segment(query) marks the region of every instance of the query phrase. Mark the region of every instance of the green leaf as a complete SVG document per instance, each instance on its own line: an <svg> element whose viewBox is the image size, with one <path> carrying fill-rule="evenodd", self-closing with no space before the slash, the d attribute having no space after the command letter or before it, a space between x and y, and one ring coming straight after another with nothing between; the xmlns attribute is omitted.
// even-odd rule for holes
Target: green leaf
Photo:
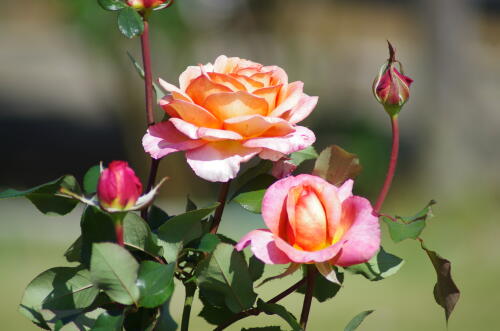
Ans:
<svg viewBox="0 0 500 331"><path fill-rule="evenodd" d="M61 195L60 191L62 188L77 193L81 192L80 188L74 177L70 175L66 175L48 183L23 191L9 189L0 193L0 199L19 197L25 197L31 201L36 207L40 211L45 214L54 215L64 215L72 211L79 201Z"/></svg>
<svg viewBox="0 0 500 331"><path fill-rule="evenodd" d="M82 237L80 235L66 251L64 254L65 257L68 262L80 262L81 260L82 241Z"/></svg>
<svg viewBox="0 0 500 331"><path fill-rule="evenodd" d="M74 310L90 306L99 293L98 289L92 284L88 270L77 267L56 267L43 272L30 282L25 291L19 309L21 313L30 319L41 328L48 329L48 326L41 312L42 309L69 310Z"/></svg>
<svg viewBox="0 0 500 331"><path fill-rule="evenodd" d="M460 291L453 280L451 274L451 262L448 260L442 257L434 251L430 250L424 245L423 241L421 241L421 247L427 254L433 265L437 275L437 280L433 292L435 300L445 311L445 317L447 322L457 303L460 297Z"/></svg>
<svg viewBox="0 0 500 331"><path fill-rule="evenodd" d="M315 285L313 293L313 297L317 299L320 302L324 302L336 296L336 295L341 288L341 285L332 282L328 280L322 275L318 272L315 276ZM338 281L342 284L344 280L344 273L338 271L336 272ZM304 283L296 292L304 294L306 290L306 287Z"/></svg>
<svg viewBox="0 0 500 331"><path fill-rule="evenodd" d="M366 278L372 281L378 281L386 278L396 273L401 268L404 263L404 260L396 256L386 252L381 246L378 254L369 261L365 263L360 264L347 267L345 269L355 274L361 274Z"/></svg>
<svg viewBox="0 0 500 331"><path fill-rule="evenodd" d="M261 174L248 183L244 185L234 194L233 200L239 204L244 208L249 211L255 213L261 213L262 202L265 192L269 186L277 180L273 176L266 174Z"/></svg>
<svg viewBox="0 0 500 331"><path fill-rule="evenodd" d="M124 233L124 241L126 246L142 251L154 257L159 256L161 252L161 247L157 245L153 237L149 227L145 221L141 217L134 213L127 213L123 221Z"/></svg>
<svg viewBox="0 0 500 331"><path fill-rule="evenodd" d="M93 246L94 243L105 242L116 242L116 236L113 221L109 214L103 212L99 209L94 207L88 206L85 209L82 215L80 226L82 235L81 236L82 246L81 244L80 262L90 267L90 262Z"/></svg>
<svg viewBox="0 0 500 331"><path fill-rule="evenodd" d="M123 1L119 0L98 0L99 5L104 9L110 11L115 11L123 9L128 7Z"/></svg>
<svg viewBox="0 0 500 331"><path fill-rule="evenodd" d="M57 331L57 327L60 327L60 330L82 330L89 331L94 325L96 320L101 313L104 312L104 309L99 308L93 304L91 308L72 310L47 310L45 309L41 311L46 321L50 323L54 323L53 329Z"/></svg>
<svg viewBox="0 0 500 331"><path fill-rule="evenodd" d="M264 312L269 315L278 315L289 324L293 331L301 331L302 329L296 319L292 314L287 311L285 307L278 304L272 303L267 303L259 299L257 303L257 308L261 309Z"/></svg>
<svg viewBox="0 0 500 331"><path fill-rule="evenodd" d="M126 53L134 66L137 72L143 80L145 78L145 74L143 68L129 52ZM159 103L159 101L165 97L165 93L163 91L157 84L153 82L153 88L156 95L157 103Z"/></svg>
<svg viewBox="0 0 500 331"><path fill-rule="evenodd" d="M90 194L94 194L97 190L98 181L100 176L100 165L95 165L88 170L84 176L83 181L83 186L85 193Z"/></svg>
<svg viewBox="0 0 500 331"><path fill-rule="evenodd" d="M374 310L367 310L369 311L364 311L355 316L347 325L344 329L344 331L352 331L356 330L363 321L367 316L374 312Z"/></svg>
<svg viewBox="0 0 500 331"><path fill-rule="evenodd" d="M200 263L196 269L197 282L200 289L204 289L215 292L224 297L225 304L229 309L235 313L239 312L252 306L256 298L249 272L243 253L236 251L233 246L227 244L221 243L217 247L207 258Z"/></svg>
<svg viewBox="0 0 500 331"><path fill-rule="evenodd" d="M152 207L151 205L148 215L148 222L147 222L152 230L156 230L158 228L171 218L166 212L154 204Z"/></svg>
<svg viewBox="0 0 500 331"><path fill-rule="evenodd" d="M216 209L218 205L218 202L206 208L190 211L170 218L167 222L157 229L158 240L158 244L163 247L163 255L166 260L170 262L175 261L179 252L185 243L188 243L194 239L200 237L202 233L202 226L201 221Z"/></svg>
<svg viewBox="0 0 500 331"><path fill-rule="evenodd" d="M294 165L298 166L304 162L308 160L318 159L318 154L313 146L312 146L307 147L307 148L297 152L290 154L290 160Z"/></svg>
<svg viewBox="0 0 500 331"><path fill-rule="evenodd" d="M316 161L313 173L315 175L323 178L334 185L339 186L347 180L349 179L353 179L358 176L362 169L357 155L349 153L337 145L332 145L322 151Z"/></svg>
<svg viewBox="0 0 500 331"><path fill-rule="evenodd" d="M124 320L124 314L122 310L115 310L111 311L104 311L97 319L91 331L121 331Z"/></svg>
<svg viewBox="0 0 500 331"><path fill-rule="evenodd" d="M144 29L144 24L142 18L138 12L132 8L127 6L127 7L120 11L118 15L118 26L121 33L125 36L130 39L134 37L139 36L143 33Z"/></svg>
<svg viewBox="0 0 500 331"><path fill-rule="evenodd" d="M187 196L187 198L185 210L186 212L191 211L198 209L196 204L191 200L189 196Z"/></svg>
<svg viewBox="0 0 500 331"><path fill-rule="evenodd" d="M154 308L163 304L172 294L174 290L174 280L175 262L166 265L150 261L143 261L140 266L137 281L137 285L140 291L140 295L139 304L144 307L149 308Z"/></svg>
<svg viewBox="0 0 500 331"><path fill-rule="evenodd" d="M257 165L248 169L241 174L235 179L231 185L237 191L244 185L248 183L256 177L260 175L268 173L273 167L273 162L266 160L261 160Z"/></svg>
<svg viewBox="0 0 500 331"><path fill-rule="evenodd" d="M177 324L175 321L172 317L170 313L169 306L170 308L171 299L168 299L160 308L160 313L155 331L167 331L176 330L177 328Z"/></svg>
<svg viewBox="0 0 500 331"><path fill-rule="evenodd" d="M138 330L145 331L162 330L159 328L155 328L160 313L158 308L156 309L139 308L137 311L132 312L128 312L125 318L124 324L123 326L126 331L136 331ZM175 330L175 328L171 328L170 330Z"/></svg>
<svg viewBox="0 0 500 331"><path fill-rule="evenodd" d="M93 245L90 270L92 282L101 289L113 300L119 303L127 305L133 304L137 305L140 293L136 283L137 276L139 265L131 254L124 248L112 243L97 243Z"/></svg>
<svg viewBox="0 0 500 331"><path fill-rule="evenodd" d="M249 273L251 278L254 282L261 278L264 272L264 270L265 264L253 255L252 255L249 260Z"/></svg>
<svg viewBox="0 0 500 331"><path fill-rule="evenodd" d="M396 243L406 239L416 239L419 237L426 225L426 222L428 218L432 217L432 213L431 206L436 203L432 199L428 205L415 215L411 217L404 217L396 216L395 219L390 219L392 218L383 215L382 220L387 224L391 238Z"/></svg>
<svg viewBox="0 0 500 331"><path fill-rule="evenodd" d="M217 294L219 293L200 288L199 295L200 300L203 304L203 308L200 312L198 316L202 317L209 323L213 325L219 325L225 322L229 317L233 315L233 312L227 308L224 302L224 298L223 298Z"/></svg>
<svg viewBox="0 0 500 331"><path fill-rule="evenodd" d="M197 250L202 252L209 253L213 252L217 246L221 241L217 235L209 233L207 233L201 238L200 243L197 248Z"/></svg>

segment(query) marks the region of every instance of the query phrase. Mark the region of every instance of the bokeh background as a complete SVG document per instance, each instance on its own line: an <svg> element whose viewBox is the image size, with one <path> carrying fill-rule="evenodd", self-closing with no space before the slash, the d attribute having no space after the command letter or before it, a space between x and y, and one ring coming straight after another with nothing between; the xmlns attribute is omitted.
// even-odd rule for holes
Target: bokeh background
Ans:
<svg viewBox="0 0 500 331"><path fill-rule="evenodd" d="M316 131L318 150L334 142L359 155L364 168L355 191L374 200L384 176L390 147L390 128L386 116L371 94L371 81L387 56L386 38L394 44L409 76L415 80L410 98L401 115L402 144L401 159L393 189L383 211L410 216L432 198L439 202L423 236L428 246L452 261L452 273L463 294L449 323L449 330L494 330L500 325L498 278L500 274L500 146L500 110L497 103L500 86L500 1L492 0L309 0L177 0L175 5L152 16L153 75L174 83L187 65L210 62L220 54L248 58L260 63L281 65L293 80L304 80L306 94L320 96L319 106L303 124ZM32 187L69 172L80 178L91 165L116 159L127 159L145 180L148 164L140 142L145 130L142 82L127 57L127 51L140 60L139 40L127 40L117 31L115 14L101 10L95 0L2 1L0 21L0 189ZM313 304L310 330L342 330L350 318L362 310L375 309L359 330L445 330L444 314L431 297L435 273L415 241L394 245L384 231L384 247L408 260L400 273L382 282L371 283L358 276L348 276L338 297L325 304ZM79 209L63 219L41 215L26 200L4 200L0 202L0 320L2 330L36 330L35 326L16 311L25 285L40 272L52 266L67 264L61 254L79 234ZM181 210L187 193L199 204L210 203L218 186L196 178L179 153L162 160L159 175L172 177L162 190L159 203L172 214ZM230 205L221 229L235 238L263 223L257 216ZM297 279L296 275L285 282L266 285L258 290L267 298ZM233 331L252 324L280 324L278 319L262 316L234 325ZM194 302L193 330L211 329L196 314L201 304ZM178 319L183 292L179 285L174 298L173 314ZM298 314L300 296L294 294L282 302Z"/></svg>

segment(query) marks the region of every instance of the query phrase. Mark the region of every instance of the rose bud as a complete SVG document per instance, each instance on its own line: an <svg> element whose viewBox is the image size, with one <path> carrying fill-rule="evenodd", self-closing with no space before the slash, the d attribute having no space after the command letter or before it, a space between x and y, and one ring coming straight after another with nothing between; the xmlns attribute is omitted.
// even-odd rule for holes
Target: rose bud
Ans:
<svg viewBox="0 0 500 331"><path fill-rule="evenodd" d="M392 45L388 42L390 56L387 62L382 66L378 75L375 79L373 85L373 93L378 102L382 104L387 112L391 117L397 115L410 96L409 89L413 80L402 73L402 66L400 62L396 60L395 50ZM399 64L400 72L396 68L396 63Z"/></svg>
<svg viewBox="0 0 500 331"><path fill-rule="evenodd" d="M135 173L128 165L127 162L121 161L114 161L109 164L109 167L101 172L98 183L97 194L100 206L106 210L126 210L132 208L136 203L142 191L142 185Z"/></svg>
<svg viewBox="0 0 500 331"><path fill-rule="evenodd" d="M158 7L165 3L168 0L127 0L127 4L135 9L140 10L145 9L149 9Z"/></svg>
<svg viewBox="0 0 500 331"><path fill-rule="evenodd" d="M302 264L314 264L323 276L333 282L337 282L333 266L343 267L366 262L376 254L380 246L380 231L378 219L371 214L373 210L369 201L362 197L352 195L353 180L349 180L339 187L333 185L318 176L303 174L295 177L291 176L279 180L269 187L264 196L262 204L262 216L268 229L257 229L244 236L234 248L241 250L250 244L253 255L266 264L292 264L282 276L294 271Z"/></svg>

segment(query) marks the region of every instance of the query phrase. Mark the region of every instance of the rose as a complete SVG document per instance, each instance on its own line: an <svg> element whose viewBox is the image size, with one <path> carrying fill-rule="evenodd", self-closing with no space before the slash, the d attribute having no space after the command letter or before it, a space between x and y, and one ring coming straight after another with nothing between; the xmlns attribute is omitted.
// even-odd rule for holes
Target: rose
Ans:
<svg viewBox="0 0 500 331"><path fill-rule="evenodd" d="M383 105L387 113L391 116L397 115L408 99L410 94L409 88L413 81L412 79L404 75L395 68L395 64L399 63L401 72L402 70L400 62L396 60L395 50L389 42L389 50L390 56L388 60L381 68L378 75L373 82L373 93L378 102Z"/></svg>
<svg viewBox="0 0 500 331"><path fill-rule="evenodd" d="M121 161L114 161L110 163L108 168L103 170L101 173L98 181L97 194L101 207L106 210L126 210L132 208L136 203L142 191L142 184L135 174L134 170L129 167L127 162Z"/></svg>
<svg viewBox="0 0 500 331"><path fill-rule="evenodd" d="M262 204L262 215L265 223L269 229L260 229L252 231L243 237L236 246L236 250L241 250L250 244L253 254L266 264L307 263L315 263L320 271L326 276L332 272L332 264L343 267L366 262L378 251L380 244L380 230L377 217L373 216L370 202L363 197L353 196L351 192L353 181L349 180L340 187L336 187L319 177L304 174L295 177L291 176L280 180L271 185L266 192Z"/></svg>
<svg viewBox="0 0 500 331"><path fill-rule="evenodd" d="M225 182L235 177L239 170L241 162L245 162L258 154L262 159L279 160L283 156L310 146L315 140L314 132L296 124L308 116L317 104L317 97L312 97L303 93L303 83L299 81L288 83L287 74L278 66L266 66L250 61L234 57L230 58L223 55L217 58L214 64L210 64L189 67L180 75L178 88L162 80L159 82L170 94L160 102L161 107L172 117L168 120L150 127L143 139L143 146L152 157L158 159L175 151L186 151L187 162L198 176L210 181Z"/></svg>
<svg viewBox="0 0 500 331"><path fill-rule="evenodd" d="M167 1L168 0L127 0L127 4L132 7L136 9L141 10L145 8L155 8L161 5Z"/></svg>

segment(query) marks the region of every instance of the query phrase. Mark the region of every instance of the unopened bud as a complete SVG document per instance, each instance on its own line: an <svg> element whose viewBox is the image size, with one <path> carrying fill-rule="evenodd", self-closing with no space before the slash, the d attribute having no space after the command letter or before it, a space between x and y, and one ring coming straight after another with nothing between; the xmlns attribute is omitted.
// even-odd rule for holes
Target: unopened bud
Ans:
<svg viewBox="0 0 500 331"><path fill-rule="evenodd" d="M378 75L375 79L373 85L373 93L378 102L383 105L387 113L391 116L397 115L410 96L410 86L413 80L402 73L402 67L400 62L396 60L395 50L392 45L388 42L390 56L388 60L381 68ZM396 68L396 63L399 64L400 72Z"/></svg>
<svg viewBox="0 0 500 331"><path fill-rule="evenodd" d="M127 4L135 9L139 10L146 9L153 9L160 6L166 2L168 1L166 0L127 0Z"/></svg>
<svg viewBox="0 0 500 331"><path fill-rule="evenodd" d="M97 195L99 200L99 203L103 209L123 210L128 209L135 205L136 202L142 192L142 185L135 173L128 165L127 162L121 161L114 161L110 163L108 168L102 171L98 183Z"/></svg>

